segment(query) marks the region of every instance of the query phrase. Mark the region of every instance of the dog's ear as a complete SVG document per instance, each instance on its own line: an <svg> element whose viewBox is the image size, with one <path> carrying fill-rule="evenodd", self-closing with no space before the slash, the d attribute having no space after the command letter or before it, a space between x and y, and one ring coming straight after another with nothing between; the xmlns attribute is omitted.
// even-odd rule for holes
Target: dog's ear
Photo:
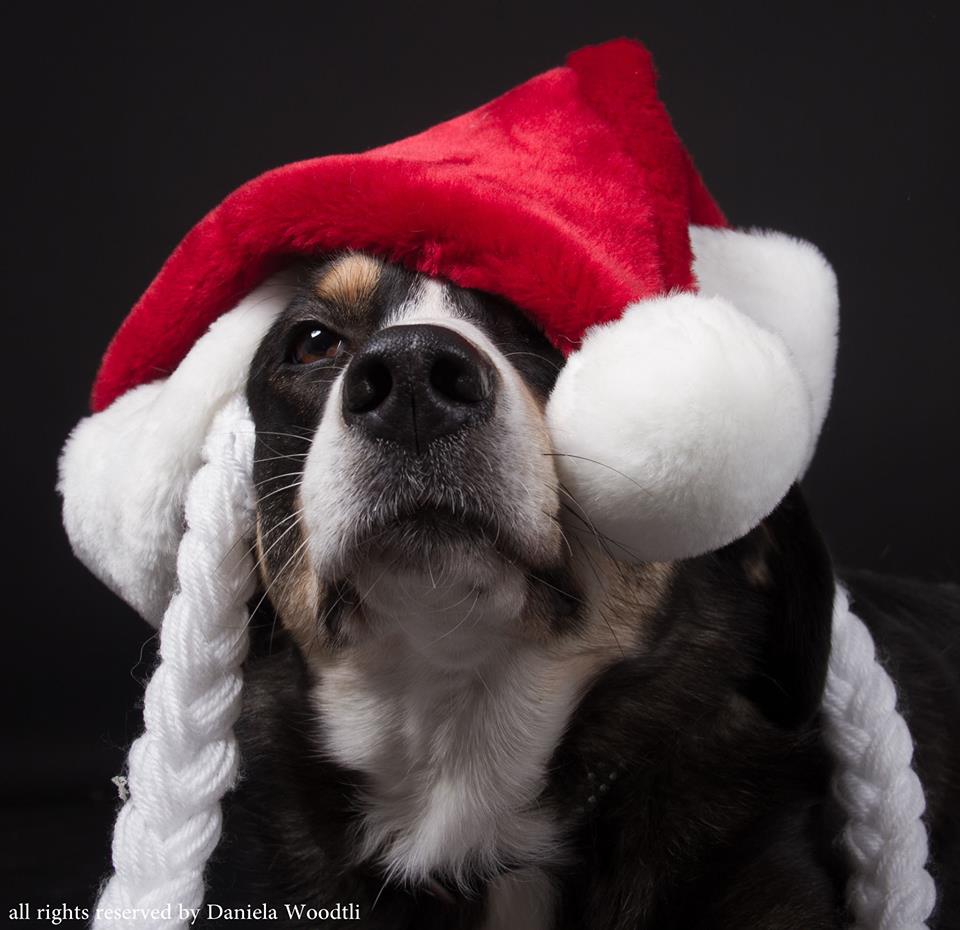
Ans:
<svg viewBox="0 0 960 930"><path fill-rule="evenodd" d="M755 674L747 684L746 693L772 721L784 726L795 727L809 720L820 709L830 651L834 589L834 574L827 549L811 518L799 489L795 484L782 502L740 546L734 546L745 583L761 596L766 620L760 636Z"/></svg>

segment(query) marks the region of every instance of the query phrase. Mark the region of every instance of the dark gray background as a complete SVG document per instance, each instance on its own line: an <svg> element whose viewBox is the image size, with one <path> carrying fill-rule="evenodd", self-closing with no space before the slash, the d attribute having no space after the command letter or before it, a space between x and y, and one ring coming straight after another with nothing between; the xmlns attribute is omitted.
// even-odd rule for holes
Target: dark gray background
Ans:
<svg viewBox="0 0 960 930"><path fill-rule="evenodd" d="M3 639L3 899L87 903L105 862L112 797L106 778L120 770L125 746L140 727L136 704L153 659L148 628L71 559L53 491L57 450L84 407L100 353L123 316L189 226L237 184L281 162L381 144L464 111L561 60L573 47L625 34L640 38L653 50L662 75L661 93L710 187L734 224L778 228L815 241L834 264L841 283L842 335L834 402L817 458L804 484L837 561L937 580L958 578L957 412L959 319L954 278L958 253L956 31L945 3L790 4L691 3L466 3L86 4L6 8L4 149L10 165L5 216L5 502L6 635Z"/></svg>

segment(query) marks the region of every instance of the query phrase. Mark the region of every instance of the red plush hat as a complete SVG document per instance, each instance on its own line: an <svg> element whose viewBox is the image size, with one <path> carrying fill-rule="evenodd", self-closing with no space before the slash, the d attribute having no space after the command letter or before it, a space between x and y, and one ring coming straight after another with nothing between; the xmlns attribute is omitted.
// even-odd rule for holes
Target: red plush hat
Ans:
<svg viewBox="0 0 960 930"><path fill-rule="evenodd" d="M310 159L268 172L234 191L186 236L123 324L107 352L93 390L93 409L99 411L133 387L173 371L210 324L291 257L347 248L368 251L414 270L505 297L535 318L549 338L565 353L576 347L588 326L616 319L630 302L693 286L688 225L726 225L722 214L706 191L657 96L651 56L638 43L622 40L572 53L566 66L543 73L482 107L409 138L361 154Z"/></svg>
<svg viewBox="0 0 960 930"><path fill-rule="evenodd" d="M66 447L61 470L66 525L78 555L145 616L158 623L174 587L184 497L213 417L230 398L241 395L254 348L285 301L269 279L297 257L344 249L364 250L429 275L503 296L533 318L569 358L547 406L560 477L586 507L595 526L635 560L683 557L714 549L745 533L771 511L808 462L829 401L835 348L836 292L832 271L813 246L778 234L732 231L708 193L658 99L651 57L638 42L619 40L575 52L565 65L537 76L484 106L402 141L356 155L320 157L272 170L237 189L183 239L118 331L104 358L93 392L94 415L81 423Z"/></svg>

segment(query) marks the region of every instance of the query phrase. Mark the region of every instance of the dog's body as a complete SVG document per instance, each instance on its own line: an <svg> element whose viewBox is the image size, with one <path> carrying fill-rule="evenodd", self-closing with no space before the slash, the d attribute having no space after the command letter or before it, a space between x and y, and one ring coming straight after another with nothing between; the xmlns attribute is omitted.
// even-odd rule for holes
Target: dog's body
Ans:
<svg viewBox="0 0 960 930"><path fill-rule="evenodd" d="M212 870L209 901L232 905L269 903L286 919L285 904L357 906L361 917L343 924L376 928L838 928L845 925L842 815L830 798L831 762L820 735L819 709L829 650L834 581L831 563L796 487L757 529L716 553L676 563L634 564L614 541L599 537L557 478L541 412L563 359L513 307L350 254L310 267L253 362L247 394L257 428L258 558L263 580L240 725L244 777L227 804L225 835ZM928 797L943 928L958 917L960 750L950 739L960 708L949 622L960 619L960 595L857 579L852 593L900 684Z"/></svg>

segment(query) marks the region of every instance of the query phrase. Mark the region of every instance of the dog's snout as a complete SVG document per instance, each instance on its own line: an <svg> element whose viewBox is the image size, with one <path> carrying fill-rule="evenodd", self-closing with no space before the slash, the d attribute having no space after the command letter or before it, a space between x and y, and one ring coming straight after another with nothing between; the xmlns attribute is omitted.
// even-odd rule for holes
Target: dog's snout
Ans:
<svg viewBox="0 0 960 930"><path fill-rule="evenodd" d="M345 372L342 399L342 411L345 422L373 437L398 442L419 455L432 441L469 425L481 423L492 410L497 375L490 360L464 337L448 327L422 324L391 326L374 336L352 360Z"/></svg>

